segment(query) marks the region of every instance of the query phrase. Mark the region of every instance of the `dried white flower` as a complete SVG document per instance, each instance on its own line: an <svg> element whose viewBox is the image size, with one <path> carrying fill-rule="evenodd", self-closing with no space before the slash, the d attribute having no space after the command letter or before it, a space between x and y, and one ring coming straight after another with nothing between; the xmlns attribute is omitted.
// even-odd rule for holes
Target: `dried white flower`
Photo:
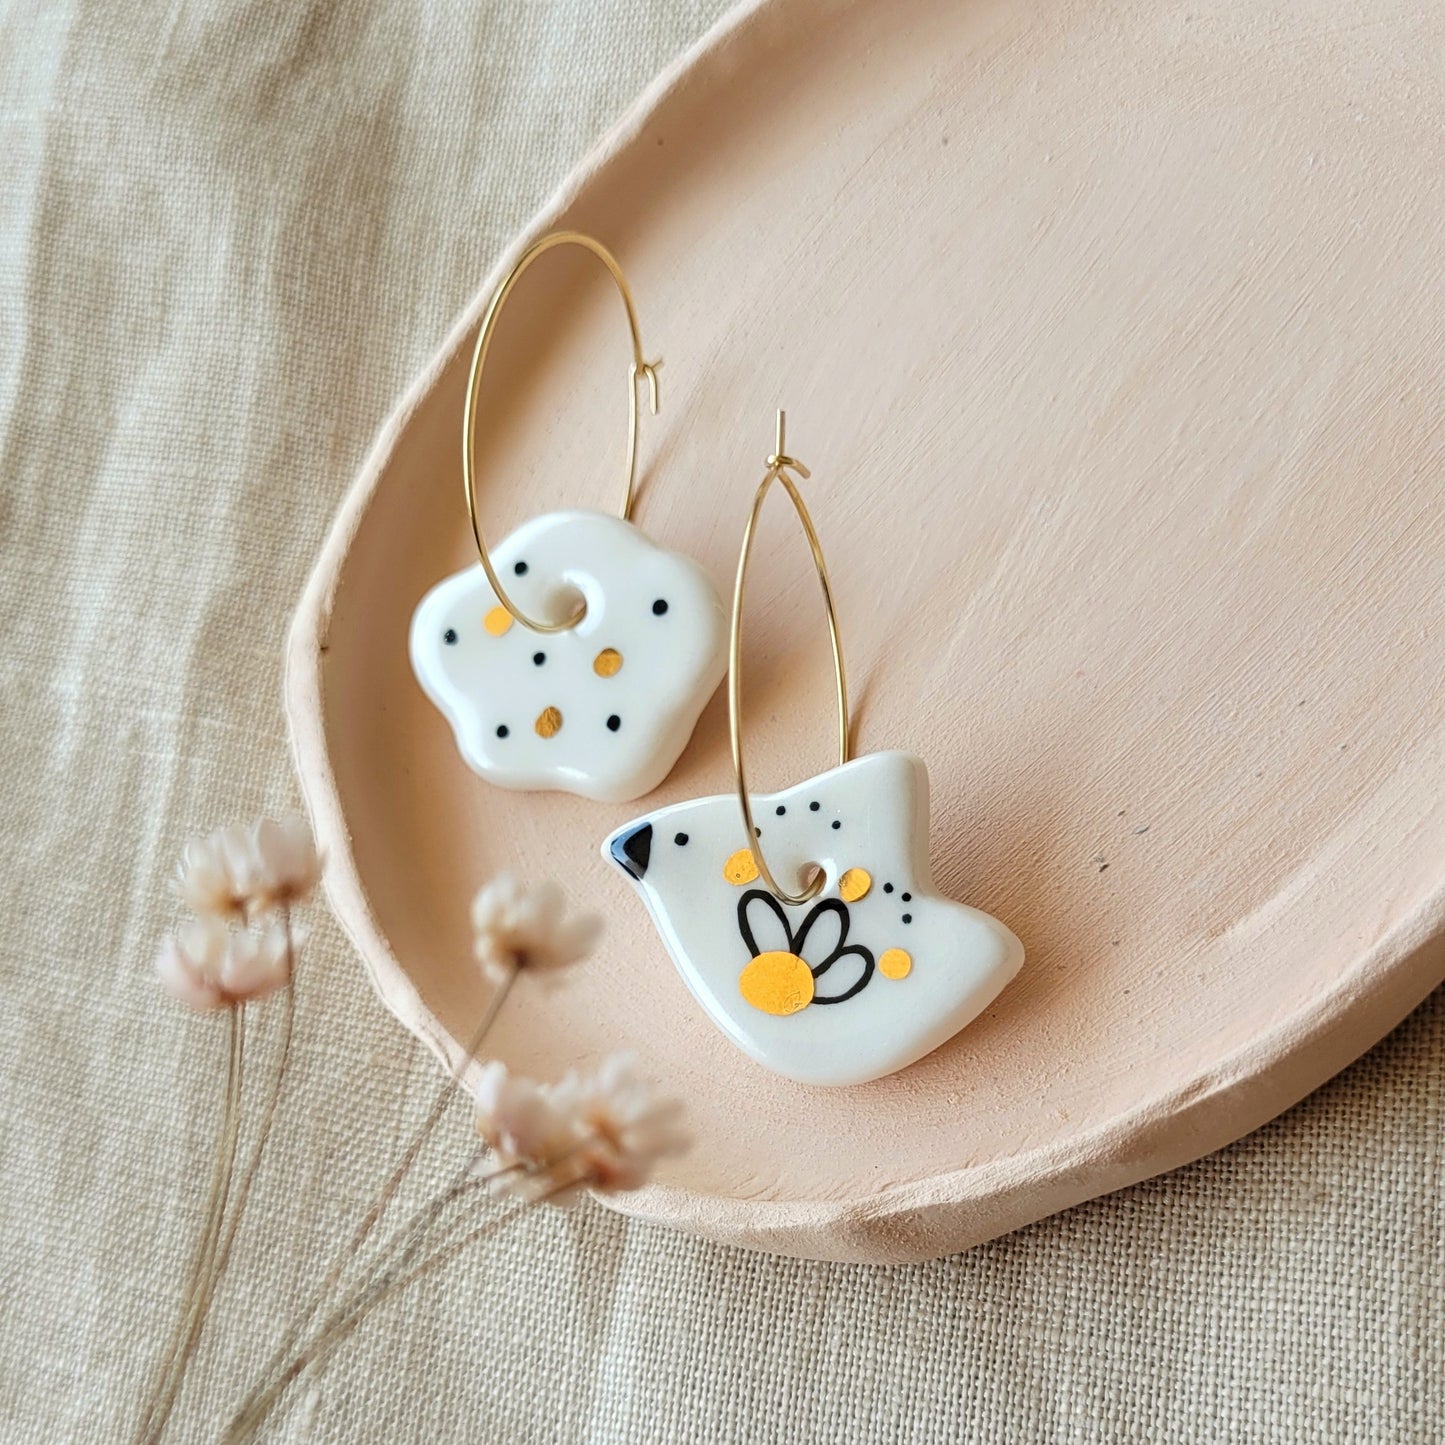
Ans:
<svg viewBox="0 0 1445 1445"><path fill-rule="evenodd" d="M659 1097L651 1086L637 1076L631 1055L609 1056L592 1076L570 1073L556 1085L544 1085L510 1074L500 1062L489 1062L480 1073L475 1090L478 1132L495 1153L484 1169L494 1193L568 1207L588 1188L608 1193L642 1187L659 1158L685 1150L689 1141L679 1122L681 1107L676 1101Z"/></svg>
<svg viewBox="0 0 1445 1445"><path fill-rule="evenodd" d="M262 819L255 824L250 833L252 868L250 880L254 903L261 907L289 906L304 900L315 887L321 872L321 861L306 820L293 814L279 821Z"/></svg>
<svg viewBox="0 0 1445 1445"><path fill-rule="evenodd" d="M638 1075L635 1056L626 1053L607 1056L591 1076L571 1072L550 1091L555 1108L572 1118L573 1126L583 1142L579 1155L585 1167L585 1184L600 1192L626 1191L643 1186L660 1158L686 1151L692 1141L681 1124L682 1106L677 1100L660 1095L652 1085Z"/></svg>
<svg viewBox="0 0 1445 1445"><path fill-rule="evenodd" d="M475 955L488 979L500 983L517 970L555 971L579 960L591 952L602 934L602 920L592 913L566 918L563 891L551 881L529 890L510 874L500 874L477 893L472 906Z"/></svg>
<svg viewBox="0 0 1445 1445"><path fill-rule="evenodd" d="M175 884L179 896L198 914L219 919L240 919L253 909L264 909L301 902L310 892L319 878L321 863L305 820L294 816L278 821L263 819L249 826L231 825L185 845Z"/></svg>
<svg viewBox="0 0 1445 1445"><path fill-rule="evenodd" d="M207 916L184 922L175 935L164 939L155 964L162 986L179 1000L200 1011L228 1007L264 996L289 982L291 961L299 939L294 929L288 946L287 930L275 920L253 929L233 930L214 917Z"/></svg>
<svg viewBox="0 0 1445 1445"><path fill-rule="evenodd" d="M252 851L248 831L238 825L215 830L207 836L190 841L184 847L174 886L180 898L198 914L222 919L243 917L250 899Z"/></svg>
<svg viewBox="0 0 1445 1445"><path fill-rule="evenodd" d="M557 1109L545 1087L525 1077L511 1074L500 1061L490 1061L481 1069L473 1089L476 1108L475 1121L478 1135L494 1151L483 1172L497 1176L493 1181L494 1191L533 1197L544 1190L547 1171L563 1160L571 1159L578 1140L571 1117Z"/></svg>

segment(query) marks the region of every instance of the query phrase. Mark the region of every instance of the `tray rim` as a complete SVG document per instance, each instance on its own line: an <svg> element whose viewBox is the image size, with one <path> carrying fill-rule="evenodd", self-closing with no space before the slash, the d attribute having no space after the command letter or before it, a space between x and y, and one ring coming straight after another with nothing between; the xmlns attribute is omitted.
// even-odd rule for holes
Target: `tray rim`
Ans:
<svg viewBox="0 0 1445 1445"><path fill-rule="evenodd" d="M856 1263L914 1263L971 1248L1070 1207L1172 1170L1236 1142L1294 1105L1376 1044L1445 980L1445 884L1445 879L1326 991L1207 1068L1085 1133L999 1160L887 1185L867 1194L826 1199L746 1199L657 1183L628 1195L598 1196L614 1212L730 1244L796 1257ZM462 1049L427 1006L376 922L358 871L327 746L323 677L331 613L351 546L411 416L476 329L491 293L529 244L559 223L572 204L699 67L713 65L769 12L783 8L787 0L742 0L654 78L565 178L501 253L432 356L394 405L348 487L303 589L284 647L284 709L299 786L326 862L323 889L371 984L388 1010L451 1071L462 1065Z"/></svg>

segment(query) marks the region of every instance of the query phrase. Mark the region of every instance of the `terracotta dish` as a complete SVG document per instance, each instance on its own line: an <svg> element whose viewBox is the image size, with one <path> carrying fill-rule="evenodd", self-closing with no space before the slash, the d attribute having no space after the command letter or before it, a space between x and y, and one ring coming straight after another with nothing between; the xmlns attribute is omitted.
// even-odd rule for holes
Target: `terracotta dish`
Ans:
<svg viewBox="0 0 1445 1445"><path fill-rule="evenodd" d="M494 275L382 431L319 559L289 640L287 699L303 787L330 860L330 895L389 1008L440 1052L456 1052L485 998L469 958L468 899L494 871L554 877L610 922L605 952L558 990L519 989L492 1041L501 1057L542 1077L624 1046L687 1102L699 1147L621 1209L726 1241L835 1260L904 1261L951 1252L1223 1146L1288 1106L1371 1045L1442 979L1445 902L1445 287L1439 218L1445 214L1445 9L1391 1L1303 6L911 0L851 5L782 0L737 12L652 88L497 265L558 225L595 233L615 251L633 285L647 356L663 356L661 416L643 419L639 525L727 585L781 405L835 582L855 696L857 751L904 748L925 758L933 784L932 851L941 892L994 914L1025 942L1024 970L980 1019L916 1066L857 1089L805 1088L762 1070L732 1048L688 996L634 891L599 857L599 840L642 808L494 789L470 773L408 668L407 629L420 596L470 558L458 443L470 342ZM625 448L628 336L616 295L591 258L558 251L527 275L500 322L483 395L482 507L497 538L539 511L613 505ZM831 665L815 577L789 512L774 499L752 562L747 635L750 764L758 790L778 789L831 765ZM652 807L730 788L725 699L719 693Z"/></svg>

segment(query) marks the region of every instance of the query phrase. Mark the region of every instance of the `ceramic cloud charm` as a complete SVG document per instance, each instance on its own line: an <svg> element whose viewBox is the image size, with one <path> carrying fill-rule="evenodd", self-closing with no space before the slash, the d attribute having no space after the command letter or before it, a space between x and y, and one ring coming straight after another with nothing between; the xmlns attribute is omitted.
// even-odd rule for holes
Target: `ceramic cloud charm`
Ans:
<svg viewBox="0 0 1445 1445"><path fill-rule="evenodd" d="M806 905L784 906L760 882L751 850L738 848L741 830L736 796L711 797L661 809L614 832L602 852L635 882L686 984L716 1024L755 1061L800 1082L818 1085L857 1085L901 1069L941 1045L988 1006L1023 964L1023 947L994 917L934 893L928 854L928 778L920 758L896 751L867 755L778 794L753 799L759 834L778 877L793 877L809 862L823 867L824 889Z"/></svg>
<svg viewBox="0 0 1445 1445"><path fill-rule="evenodd" d="M409 645L414 671L423 690L450 722L463 757L474 770L495 784L514 789L562 790L605 802L630 801L650 791L666 777L690 737L698 716L726 671L727 620L715 588L699 566L683 555L657 547L629 522L594 512L570 511L536 516L492 549L493 562L516 604L533 617L565 616L580 592L587 611L575 628L541 635L518 623L499 602L479 564L442 581L422 599L413 616Z"/></svg>

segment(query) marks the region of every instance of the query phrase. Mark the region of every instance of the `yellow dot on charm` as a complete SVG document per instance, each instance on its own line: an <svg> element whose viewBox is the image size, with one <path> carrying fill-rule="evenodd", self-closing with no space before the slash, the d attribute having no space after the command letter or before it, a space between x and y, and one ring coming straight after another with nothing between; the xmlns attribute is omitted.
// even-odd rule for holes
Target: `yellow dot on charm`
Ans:
<svg viewBox="0 0 1445 1445"><path fill-rule="evenodd" d="M907 977L912 967L912 959L907 951L897 948L889 948L883 952L878 961L879 970L887 979L898 980Z"/></svg>
<svg viewBox="0 0 1445 1445"><path fill-rule="evenodd" d="M775 1016L785 1016L798 1012L812 1002L814 995L814 979L808 965L796 955L783 951L770 951L758 955L745 967L739 978L739 989L744 999L756 1009Z"/></svg>
<svg viewBox="0 0 1445 1445"><path fill-rule="evenodd" d="M854 867L844 872L839 881L839 896L846 902L855 902L866 896L871 889L872 881L871 876L866 870Z"/></svg>
<svg viewBox="0 0 1445 1445"><path fill-rule="evenodd" d="M538 716L534 725L536 733L543 738L551 738L562 728L563 718L559 709L554 706L547 706Z"/></svg>
<svg viewBox="0 0 1445 1445"><path fill-rule="evenodd" d="M505 607L498 605L489 610L484 619L483 625L488 634L495 637L499 637L506 633L513 624L514 619L509 611Z"/></svg>
<svg viewBox="0 0 1445 1445"><path fill-rule="evenodd" d="M606 648L598 653L593 663L593 670L599 677L611 677L616 675L620 670L623 664L622 654L611 648Z"/></svg>
<svg viewBox="0 0 1445 1445"><path fill-rule="evenodd" d="M759 873L756 862L750 849L741 849L731 855L726 861L723 867L723 875L726 881L734 886L742 886L759 878Z"/></svg>

